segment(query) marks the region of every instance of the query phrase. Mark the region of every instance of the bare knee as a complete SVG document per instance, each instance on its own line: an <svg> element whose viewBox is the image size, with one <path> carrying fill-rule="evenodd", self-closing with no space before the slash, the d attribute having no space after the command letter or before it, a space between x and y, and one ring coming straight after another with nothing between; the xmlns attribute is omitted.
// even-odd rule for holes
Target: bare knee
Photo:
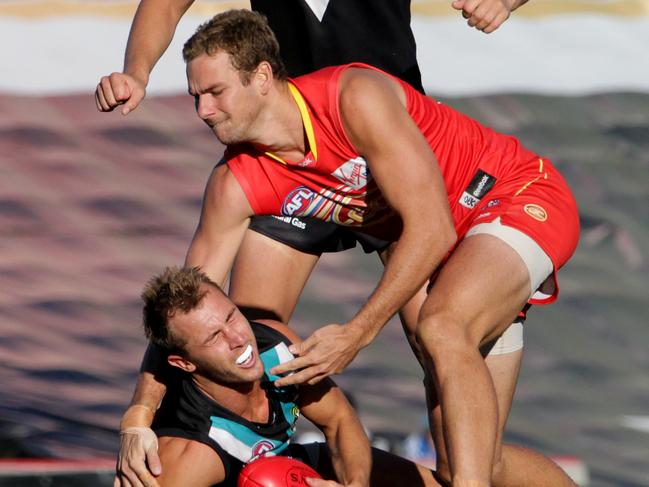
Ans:
<svg viewBox="0 0 649 487"><path fill-rule="evenodd" d="M472 342L466 329L464 324L456 318L450 314L442 313L438 313L427 316L419 322L416 331L417 341L422 349L437 363L441 363L441 357L447 355L451 355L462 349L478 349Z"/></svg>

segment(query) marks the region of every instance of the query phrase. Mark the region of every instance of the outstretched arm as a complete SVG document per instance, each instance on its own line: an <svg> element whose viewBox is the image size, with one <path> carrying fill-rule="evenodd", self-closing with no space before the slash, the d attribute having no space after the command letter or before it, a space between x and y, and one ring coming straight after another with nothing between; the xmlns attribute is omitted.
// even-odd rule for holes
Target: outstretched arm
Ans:
<svg viewBox="0 0 649 487"><path fill-rule="evenodd" d="M400 86L393 80L380 73L362 69L348 69L342 75L340 93L340 112L344 127L354 147L367 161L372 176L388 203L401 218L403 229L376 289L353 319L345 325L329 325L318 330L301 344L291 349L300 357L272 369L278 375L294 370L304 369L277 381L278 385L314 383L331 374L341 372L353 359L360 349L368 345L391 317L419 290L455 242L456 236L444 182L438 163L428 143L405 109L405 96Z"/></svg>
<svg viewBox="0 0 649 487"><path fill-rule="evenodd" d="M122 114L126 115L137 107L144 97L150 74L157 62L168 47L172 39L178 22L194 0L140 0L131 28L126 50L123 72L115 72L110 75L102 77L95 91L95 99L98 110L107 112L114 110L117 106L122 105Z"/></svg>
<svg viewBox="0 0 649 487"><path fill-rule="evenodd" d="M463 17L467 19L468 25L486 33L491 33L500 27L509 17L512 12L529 0L454 0L452 3L453 8L462 12Z"/></svg>

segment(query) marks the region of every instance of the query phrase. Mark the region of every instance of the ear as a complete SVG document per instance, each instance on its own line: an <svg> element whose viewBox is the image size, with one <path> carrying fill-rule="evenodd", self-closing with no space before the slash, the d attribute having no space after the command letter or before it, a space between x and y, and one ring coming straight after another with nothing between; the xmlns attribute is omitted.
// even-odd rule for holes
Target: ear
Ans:
<svg viewBox="0 0 649 487"><path fill-rule="evenodd" d="M273 71L271 65L266 61L262 61L258 66L254 73L254 79L256 83L260 88L262 94L267 94L273 84L274 80Z"/></svg>
<svg viewBox="0 0 649 487"><path fill-rule="evenodd" d="M186 372L191 373L196 370L196 366L192 363L181 356L174 354L170 354L167 358L168 363L172 366L180 369Z"/></svg>

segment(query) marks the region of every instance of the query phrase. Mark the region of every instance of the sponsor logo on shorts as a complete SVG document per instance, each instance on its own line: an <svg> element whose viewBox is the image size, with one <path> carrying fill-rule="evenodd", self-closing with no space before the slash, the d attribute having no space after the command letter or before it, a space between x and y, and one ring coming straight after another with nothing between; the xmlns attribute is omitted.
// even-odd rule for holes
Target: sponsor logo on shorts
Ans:
<svg viewBox="0 0 649 487"><path fill-rule="evenodd" d="M256 443L252 446L251 452L254 459L260 456L263 456L274 449L274 445L271 441L267 440L261 440Z"/></svg>
<svg viewBox="0 0 649 487"><path fill-rule="evenodd" d="M291 216L295 214L299 214L307 208L313 199L315 195L313 191L304 186L300 186L291 191L286 197L282 206L282 214L285 215Z"/></svg>
<svg viewBox="0 0 649 487"><path fill-rule="evenodd" d="M295 217L272 215L272 217L285 223L293 226L302 230L306 228L307 224L303 221L296 217Z"/></svg>
<svg viewBox="0 0 649 487"><path fill-rule="evenodd" d="M360 156L347 161L337 168L331 175L353 190L359 190L366 187L368 179L367 162Z"/></svg>
<svg viewBox="0 0 649 487"><path fill-rule="evenodd" d="M548 217L546 212L544 208L538 205L534 204L526 204L524 207L524 211L530 216L538 221L542 222L546 221Z"/></svg>
<svg viewBox="0 0 649 487"><path fill-rule="evenodd" d="M475 208L482 198L492 189L497 179L480 169L476 171L476 172L471 181L459 199L459 204L467 208L471 209Z"/></svg>

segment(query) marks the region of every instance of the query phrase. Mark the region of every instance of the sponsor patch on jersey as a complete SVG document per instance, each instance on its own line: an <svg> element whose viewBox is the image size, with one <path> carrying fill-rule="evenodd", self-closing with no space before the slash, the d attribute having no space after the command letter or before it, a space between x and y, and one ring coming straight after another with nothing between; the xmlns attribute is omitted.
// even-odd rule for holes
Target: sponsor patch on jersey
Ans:
<svg viewBox="0 0 649 487"><path fill-rule="evenodd" d="M535 204L526 204L524 207L524 211L530 216L535 219L541 222L546 221L548 217L546 212L544 208L539 205Z"/></svg>
<svg viewBox="0 0 649 487"><path fill-rule="evenodd" d="M348 160L340 166L331 174L345 185L352 189L357 190L364 189L367 185L368 177L367 164L364 158L358 157Z"/></svg>
<svg viewBox="0 0 649 487"><path fill-rule="evenodd" d="M284 200L282 207L282 214L285 215L291 216L295 214L299 214L307 208L315 196L315 192L304 186L300 186L291 191Z"/></svg>
<svg viewBox="0 0 649 487"><path fill-rule="evenodd" d="M482 170L478 169L471 181L459 199L459 204L469 209L473 209L481 200L493 187L496 181L495 177L490 175Z"/></svg>

